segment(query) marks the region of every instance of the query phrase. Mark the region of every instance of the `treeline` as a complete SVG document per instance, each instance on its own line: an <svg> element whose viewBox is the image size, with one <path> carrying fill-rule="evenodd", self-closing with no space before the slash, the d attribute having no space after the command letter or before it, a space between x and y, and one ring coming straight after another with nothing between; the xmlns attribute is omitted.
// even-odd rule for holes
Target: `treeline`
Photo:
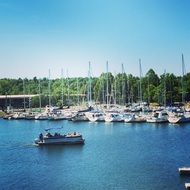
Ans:
<svg viewBox="0 0 190 190"><path fill-rule="evenodd" d="M182 77L183 76L176 76L170 73L165 73L159 76L155 73L153 69L150 69L144 77L139 78L130 74L128 75L124 73L119 73L115 76L111 73L102 73L99 77L87 78L78 77L80 78L66 78L50 80L48 78L38 79L35 77L32 79L20 79L0 79L0 95L35 94L41 94L41 100L42 106L48 105L50 100L52 105L62 106L63 105L79 104L84 103L90 100L96 103L106 103L107 101L110 103L125 105L131 103L141 101L145 101L149 103L153 103L154 102L163 105L170 105L176 102L184 102L190 100L190 73L188 73ZM39 97L36 97L31 100L30 105L34 107L39 106Z"/></svg>

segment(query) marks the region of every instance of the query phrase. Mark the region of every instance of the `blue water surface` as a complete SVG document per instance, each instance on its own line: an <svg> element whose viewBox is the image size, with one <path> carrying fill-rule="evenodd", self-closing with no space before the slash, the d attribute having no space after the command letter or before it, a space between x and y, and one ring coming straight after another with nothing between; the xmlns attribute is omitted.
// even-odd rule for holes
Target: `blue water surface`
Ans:
<svg viewBox="0 0 190 190"><path fill-rule="evenodd" d="M185 189L184 182L190 182L190 178L186 177L179 177L178 168L184 166L190 166L190 124L179 125L163 124L150 124L142 123L138 124L116 123L97 123L83 122L59 121L55 122L51 121L42 121L6 120L0 119L0 188L8 190L22 190L20 189L33 190L44 189L59 190L63 189L70 190L99 190L103 189L136 190L155 190L159 189L166 190L174 190ZM81 133L85 139L85 145L76 145L41 147L34 146L33 141L45 128L58 127L63 126L62 132L67 133L76 131Z"/></svg>

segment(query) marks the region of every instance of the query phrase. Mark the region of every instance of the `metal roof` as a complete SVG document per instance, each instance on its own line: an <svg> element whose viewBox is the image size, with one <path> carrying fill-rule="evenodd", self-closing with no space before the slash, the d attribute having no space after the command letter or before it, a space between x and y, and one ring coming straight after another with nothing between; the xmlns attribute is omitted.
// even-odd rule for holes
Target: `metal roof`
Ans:
<svg viewBox="0 0 190 190"><path fill-rule="evenodd" d="M28 94L24 95L0 95L0 99L8 99L6 98L13 99L26 98L30 98L39 96L39 94Z"/></svg>

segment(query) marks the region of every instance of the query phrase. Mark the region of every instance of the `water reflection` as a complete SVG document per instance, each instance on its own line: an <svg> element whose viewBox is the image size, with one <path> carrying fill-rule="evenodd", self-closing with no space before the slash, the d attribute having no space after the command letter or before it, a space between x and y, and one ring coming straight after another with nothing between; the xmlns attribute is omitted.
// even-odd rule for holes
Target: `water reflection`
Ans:
<svg viewBox="0 0 190 190"><path fill-rule="evenodd" d="M75 150L79 150L83 148L84 144L76 144L74 145L54 145L42 146L38 146L37 144L38 149L41 150L50 151L54 152L55 150L55 152L64 150L65 149L69 150L70 149Z"/></svg>

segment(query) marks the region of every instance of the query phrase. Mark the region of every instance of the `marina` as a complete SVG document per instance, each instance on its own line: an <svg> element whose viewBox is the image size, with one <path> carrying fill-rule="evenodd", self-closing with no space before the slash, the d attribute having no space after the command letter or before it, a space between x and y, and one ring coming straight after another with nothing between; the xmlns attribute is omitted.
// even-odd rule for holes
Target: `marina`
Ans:
<svg viewBox="0 0 190 190"><path fill-rule="evenodd" d="M79 0L66 1L40 0L0 0L0 21L1 25L0 36L0 138L0 189L5 190L127 190L177 190L190 189L190 23L190 0L176 1L156 0L152 1L140 0L99 1Z"/></svg>
<svg viewBox="0 0 190 190"><path fill-rule="evenodd" d="M168 123L164 123L157 125L153 123L100 122L74 122L66 120L61 120L54 122L47 120L39 121L41 120L8 120L0 119L0 155L1 171L0 176L2 189L42 189L45 185L52 189L59 189L60 187L64 189L119 189L147 189L145 190L160 189L165 190L172 189L176 190L185 188L185 183L189 183L189 179L184 176L179 175L177 169L181 166L189 164L190 151L189 142L190 127L188 123L175 127ZM70 131L79 131L85 139L85 146L79 146L77 145L73 146L68 145L60 146L34 146L34 139L43 131L48 128L54 128L57 132L56 128L61 126L64 134L72 133ZM9 178L5 177L9 174Z"/></svg>
<svg viewBox="0 0 190 190"><path fill-rule="evenodd" d="M102 108L101 104L99 107L95 106L95 108L91 107L90 108L86 107L78 107L74 106L68 109L64 109L55 107L51 107L47 106L43 108L44 112L30 112L26 110L25 112L14 112L4 113L3 119L14 120L46 120L53 121L66 120L74 122L115 122L138 123L145 123L143 122L151 123L155 123L159 124L164 123L178 124L183 123L190 123L190 113L188 109L188 111L183 107L179 107L179 112L172 107L167 107L151 108L147 106L145 107L149 109L154 111L141 111L145 109L142 109L139 111L134 112L132 108L125 106L120 106L112 105L112 108Z"/></svg>

